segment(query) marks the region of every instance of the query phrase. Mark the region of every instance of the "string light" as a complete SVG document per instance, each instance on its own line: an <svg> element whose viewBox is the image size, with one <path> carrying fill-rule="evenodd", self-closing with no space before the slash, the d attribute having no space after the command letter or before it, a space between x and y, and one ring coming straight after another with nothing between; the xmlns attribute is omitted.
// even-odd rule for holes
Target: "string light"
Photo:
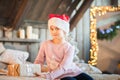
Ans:
<svg viewBox="0 0 120 80"><path fill-rule="evenodd" d="M120 11L120 6L116 7L108 6L102 6L100 7L91 7L90 12L90 39L91 43L90 56L90 61L89 59L88 63L95 66L96 64L97 66L97 56L99 48L98 50L97 36L96 25L96 15L100 16L104 15L108 12L111 12Z"/></svg>

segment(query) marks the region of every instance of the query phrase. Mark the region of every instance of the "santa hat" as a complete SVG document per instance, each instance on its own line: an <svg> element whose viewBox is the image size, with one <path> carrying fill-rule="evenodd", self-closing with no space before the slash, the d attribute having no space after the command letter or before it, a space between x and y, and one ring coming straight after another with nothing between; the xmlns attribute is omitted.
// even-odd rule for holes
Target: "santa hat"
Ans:
<svg viewBox="0 0 120 80"><path fill-rule="evenodd" d="M70 27L69 20L69 16L65 15L66 14L61 15L55 14L50 14L49 17L48 23L48 27L49 29L51 25L55 26L63 30L67 33L69 33L69 25Z"/></svg>

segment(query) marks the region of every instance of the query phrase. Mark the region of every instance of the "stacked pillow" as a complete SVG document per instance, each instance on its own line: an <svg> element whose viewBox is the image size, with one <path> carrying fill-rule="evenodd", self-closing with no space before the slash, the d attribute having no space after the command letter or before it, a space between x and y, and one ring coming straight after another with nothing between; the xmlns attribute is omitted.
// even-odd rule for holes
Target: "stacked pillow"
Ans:
<svg viewBox="0 0 120 80"><path fill-rule="evenodd" d="M1 55L3 51L4 53L5 49L2 43L0 43L0 55Z"/></svg>
<svg viewBox="0 0 120 80"><path fill-rule="evenodd" d="M25 63L29 56L29 53L24 51L17 50L9 49L5 49L2 43L0 43L0 62L10 64L21 64Z"/></svg>
<svg viewBox="0 0 120 80"><path fill-rule="evenodd" d="M101 74L103 72L101 70L96 67L86 63L76 63L78 67L80 67L81 70L86 73L91 74Z"/></svg>

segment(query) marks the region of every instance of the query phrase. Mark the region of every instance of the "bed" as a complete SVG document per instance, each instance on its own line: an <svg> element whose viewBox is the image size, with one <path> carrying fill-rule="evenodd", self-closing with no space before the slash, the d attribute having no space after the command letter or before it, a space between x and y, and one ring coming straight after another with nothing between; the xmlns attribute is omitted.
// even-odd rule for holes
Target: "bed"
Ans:
<svg viewBox="0 0 120 80"><path fill-rule="evenodd" d="M0 80L46 80L42 78L41 79L37 77L17 77L7 76L1 75L0 78Z"/></svg>
<svg viewBox="0 0 120 80"><path fill-rule="evenodd" d="M120 80L120 75L116 74L90 74L94 79L95 80Z"/></svg>
<svg viewBox="0 0 120 80"><path fill-rule="evenodd" d="M1 48L0 51L0 69L7 70L8 64L17 64L15 63L20 64L32 64L27 62L26 62L29 56L29 53L22 51L15 50L5 49L1 47L0 48ZM102 70L101 72L98 68L88 64L83 61L82 61L77 58L75 58L74 61L78 67L79 67L86 73L90 75L95 79L93 80L120 80L120 75L116 74L102 74ZM44 80L46 79L41 79L38 77L18 77L8 76L4 74L0 74L0 80Z"/></svg>
<svg viewBox="0 0 120 80"><path fill-rule="evenodd" d="M88 74L94 78L94 80L120 80L120 75L118 74L102 74L102 72L97 68L86 63L76 63L84 72ZM18 77L4 75L0 75L0 80L46 80L38 77L24 77L16 76Z"/></svg>
<svg viewBox="0 0 120 80"><path fill-rule="evenodd" d="M95 80L120 80L120 75L113 74L109 75L111 74L90 74L94 79ZM0 80L46 80L42 78L41 79L38 77L16 77L10 76L0 75Z"/></svg>
<svg viewBox="0 0 120 80"><path fill-rule="evenodd" d="M93 77L94 79L95 80L120 80L120 75L118 74L102 74L100 70L97 68L86 63L78 63L80 64L77 63L78 66L82 68L80 69L83 69L85 73L86 73ZM9 76L2 74L0 76L0 80L44 80L46 79L41 79L38 77L19 77ZM86 68L86 66L87 66L87 67Z"/></svg>

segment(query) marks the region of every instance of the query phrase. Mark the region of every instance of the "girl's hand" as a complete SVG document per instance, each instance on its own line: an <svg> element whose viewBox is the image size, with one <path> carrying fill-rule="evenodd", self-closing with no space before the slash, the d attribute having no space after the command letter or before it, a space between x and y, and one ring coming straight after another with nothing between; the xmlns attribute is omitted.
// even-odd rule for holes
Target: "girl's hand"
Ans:
<svg viewBox="0 0 120 80"><path fill-rule="evenodd" d="M35 76L43 78L46 78L45 74L35 73L34 72Z"/></svg>
<svg viewBox="0 0 120 80"><path fill-rule="evenodd" d="M41 66L41 72L49 72L50 70L46 65L42 65L44 66Z"/></svg>

